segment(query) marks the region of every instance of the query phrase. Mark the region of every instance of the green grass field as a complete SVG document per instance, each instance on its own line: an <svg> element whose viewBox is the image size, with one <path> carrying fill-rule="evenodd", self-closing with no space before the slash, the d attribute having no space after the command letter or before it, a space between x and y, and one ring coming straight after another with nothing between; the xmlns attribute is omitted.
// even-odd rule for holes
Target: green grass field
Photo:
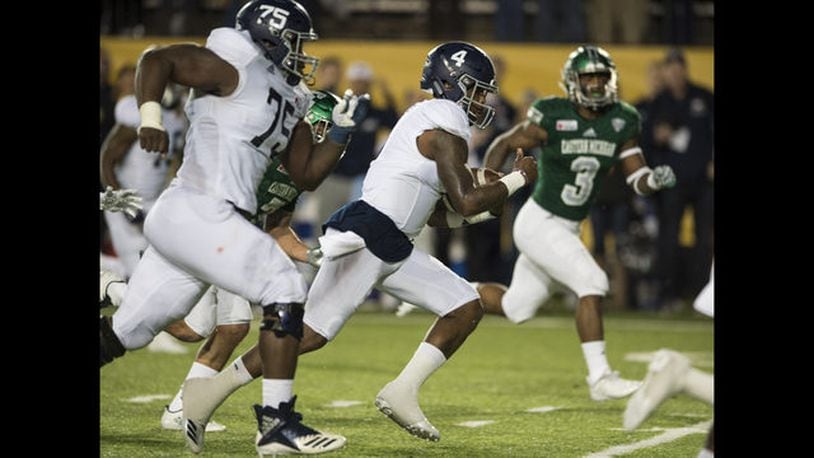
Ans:
<svg viewBox="0 0 814 458"><path fill-rule="evenodd" d="M587 374L572 316L563 314L538 318L518 326L498 317L486 317L460 350L422 386L420 401L423 411L443 435L439 442L431 443L413 437L377 411L372 401L380 388L397 375L411 356L435 317L426 313L414 313L403 318L381 313L356 313L333 343L300 359L295 386L298 408L309 426L343 434L349 439L345 447L329 456L364 457L417 456L511 456L579 457L605 451L605 457L616 454L605 449L658 437L675 428L697 427L681 438L624 454L633 457L696 457L707 436L697 425L712 418L712 407L683 395L668 400L634 433L620 430L626 400L595 402L590 399L584 378ZM174 395L189 368L197 344L189 344L189 355L169 355L135 351L101 369L101 420L100 424L101 456L116 457L193 456L185 447L181 433L161 430L159 421L166 399L141 404L129 402L128 398L147 395ZM625 355L667 347L689 354L697 368L712 372L713 327L711 320L696 318L670 319L611 313L604 319L609 362L627 378L642 379L648 364L625 359ZM254 440L257 425L250 405L261 402L261 382L255 381L229 398L212 417L229 428L224 432L208 433L203 457L255 456ZM257 339L256 322L237 352L246 351ZM327 406L334 400L358 400L362 404L341 408ZM476 428L457 425L469 421L494 421ZM530 413L527 409L546 406L559 408L545 413Z"/></svg>

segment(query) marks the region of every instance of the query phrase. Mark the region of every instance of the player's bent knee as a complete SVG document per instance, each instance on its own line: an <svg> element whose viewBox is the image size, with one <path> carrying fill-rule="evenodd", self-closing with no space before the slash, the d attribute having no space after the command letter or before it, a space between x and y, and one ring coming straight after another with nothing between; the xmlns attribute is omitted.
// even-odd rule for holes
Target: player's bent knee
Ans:
<svg viewBox="0 0 814 458"><path fill-rule="evenodd" d="M503 312L507 319L515 324L519 324L529 320L535 316L536 312L539 307L539 303L535 300L533 301L526 297L520 295L507 293L502 297L501 305Z"/></svg>
<svg viewBox="0 0 814 458"><path fill-rule="evenodd" d="M469 308L471 313L473 321L479 322L485 314L483 306L480 301L480 299L475 300L465 305Z"/></svg>
<svg viewBox="0 0 814 458"><path fill-rule="evenodd" d="M580 298L586 296L594 295L603 297L606 296L609 289L609 282L607 274L600 270L593 272L585 279L584 284L585 286L576 291L577 294Z"/></svg>
<svg viewBox="0 0 814 458"><path fill-rule="evenodd" d="M519 324L529 320L535 316L537 308L534 306L529 306L517 308L509 310L506 309L505 302L504 305L504 312L506 316L509 320L515 324Z"/></svg>
<svg viewBox="0 0 814 458"><path fill-rule="evenodd" d="M198 342L204 339L206 336L200 335L196 332L183 320L179 320L167 326L164 330L174 337L184 342L191 343Z"/></svg>
<svg viewBox="0 0 814 458"><path fill-rule="evenodd" d="M476 324L481 320L484 314L484 310L479 299L477 299L466 303L455 309L447 315L458 316L467 321L470 321Z"/></svg>
<svg viewBox="0 0 814 458"><path fill-rule="evenodd" d="M263 305L263 311L264 315L260 331L272 331L279 338L289 335L294 337L299 340L303 338L303 327L304 305L300 303L276 303L268 305Z"/></svg>
<svg viewBox="0 0 814 458"><path fill-rule="evenodd" d="M312 351L317 350L323 347L328 343L328 339L316 332L307 325L305 325L302 339L300 342L300 354L306 353Z"/></svg>

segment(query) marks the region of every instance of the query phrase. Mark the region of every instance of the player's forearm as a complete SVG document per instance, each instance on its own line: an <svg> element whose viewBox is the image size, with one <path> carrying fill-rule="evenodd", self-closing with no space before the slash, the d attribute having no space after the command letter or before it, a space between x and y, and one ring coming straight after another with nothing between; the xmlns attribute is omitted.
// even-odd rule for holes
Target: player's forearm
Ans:
<svg viewBox="0 0 814 458"><path fill-rule="evenodd" d="M459 202L456 206L459 214L464 217L470 217L491 209L500 208L509 195L507 186L498 180L473 189L463 195Z"/></svg>
<svg viewBox="0 0 814 458"><path fill-rule="evenodd" d="M107 167L102 163L100 177L101 184L105 187L110 186L114 189L120 189L121 186L116 177L112 167Z"/></svg>
<svg viewBox="0 0 814 458"><path fill-rule="evenodd" d="M134 133L129 129L117 124L108 135L103 144L100 155L100 177L101 181L104 186L111 186L115 189L120 189L121 187L116 177L114 169L116 164L120 162L131 146L134 140Z"/></svg>
<svg viewBox="0 0 814 458"><path fill-rule="evenodd" d="M309 184L313 186L313 189L317 188L321 183L334 169L338 163L346 146L343 144L338 144L328 138L315 146L306 170L306 176Z"/></svg>
<svg viewBox="0 0 814 458"><path fill-rule="evenodd" d="M300 121L295 127L287 150L281 155L281 159L293 182L302 191L314 191L336 166L345 148L345 144L338 144L329 138L318 144L313 144L310 128L306 122Z"/></svg>
<svg viewBox="0 0 814 458"><path fill-rule="evenodd" d="M511 149L509 140L508 131L507 133L499 136L491 143L486 152L484 158L484 166L499 171L502 167Z"/></svg>
<svg viewBox="0 0 814 458"><path fill-rule="evenodd" d="M307 254L308 248L299 238L293 230L288 226L283 228L279 227L273 229L269 232L283 251L292 259L303 262L307 262Z"/></svg>

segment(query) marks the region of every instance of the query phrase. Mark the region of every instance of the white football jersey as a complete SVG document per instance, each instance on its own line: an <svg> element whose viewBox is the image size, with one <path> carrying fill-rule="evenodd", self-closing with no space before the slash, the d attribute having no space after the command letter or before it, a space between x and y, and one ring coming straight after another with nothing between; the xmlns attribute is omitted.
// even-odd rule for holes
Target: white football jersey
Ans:
<svg viewBox="0 0 814 458"><path fill-rule="evenodd" d="M428 220L441 194L445 191L438 175L435 161L428 159L419 152L416 139L426 130L441 129L461 138L468 143L471 134L467 117L463 109L454 102L442 99L433 99L413 105L400 119L392 130L387 141L376 159L372 162L363 184L362 200L369 204L392 219L398 228L410 238L417 236Z"/></svg>
<svg viewBox="0 0 814 458"><path fill-rule="evenodd" d="M273 152L278 153L285 150L294 126L305 116L312 94L302 81L294 87L286 83L284 74L266 58L252 41L248 33L230 28L219 28L212 30L205 46L238 70L239 81L235 91L225 97L203 94L193 90L185 108L191 125L187 133L183 164L178 173L178 184L230 202L237 207L251 213L256 211L256 191Z"/></svg>
<svg viewBox="0 0 814 458"><path fill-rule="evenodd" d="M136 189L144 201L145 211L149 209L162 191L166 183L168 172L169 161L161 158L160 154L147 152L141 148L137 139L114 170L117 178L123 188ZM114 110L116 123L136 130L140 124L140 115L135 95L124 96L117 103ZM182 115L170 110L162 109L162 119L163 125L169 137L169 151L172 152L175 144L180 140L180 136L184 133L185 121Z"/></svg>

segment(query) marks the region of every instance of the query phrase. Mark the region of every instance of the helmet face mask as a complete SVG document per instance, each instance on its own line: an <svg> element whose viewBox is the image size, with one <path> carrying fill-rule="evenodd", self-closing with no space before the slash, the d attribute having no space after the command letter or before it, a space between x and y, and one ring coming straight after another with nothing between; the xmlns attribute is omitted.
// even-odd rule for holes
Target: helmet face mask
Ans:
<svg viewBox="0 0 814 458"><path fill-rule="evenodd" d="M314 91L314 96L305 119L311 126L312 134L314 143L321 143L326 137L333 124L332 119L333 108L339 103L340 99L332 93L322 90Z"/></svg>
<svg viewBox="0 0 814 458"><path fill-rule="evenodd" d="M581 46L570 54L562 70L562 80L560 84L572 102L578 105L594 110L598 110L604 107L618 102L618 89L617 82L618 78L615 65L609 54L604 49L594 46Z"/></svg>
<svg viewBox="0 0 814 458"><path fill-rule="evenodd" d="M496 85L482 82L471 77L467 74L463 74L458 82L466 88L466 94L459 103L463 107L467 114L468 118L472 124L482 129L486 128L491 122L495 114L495 109L486 103L487 94L497 94L498 90Z"/></svg>
<svg viewBox="0 0 814 458"><path fill-rule="evenodd" d="M494 117L494 108L485 103L488 93L496 94L498 90L495 80L494 66L488 55L476 46L463 42L447 42L430 50L424 65L420 87L431 92L435 98L442 98L458 103L466 113L470 124L482 129L486 128Z"/></svg>
<svg viewBox="0 0 814 458"><path fill-rule="evenodd" d="M319 38L313 30L310 15L300 4L292 0L252 0L244 5L238 13L236 19L236 29L248 31L253 41L264 50L264 56L275 64L288 75L287 82L292 85L298 84L300 80L305 80L307 84L313 84L315 72L319 62L318 58L306 55L303 51L303 46L306 41L315 41Z"/></svg>

